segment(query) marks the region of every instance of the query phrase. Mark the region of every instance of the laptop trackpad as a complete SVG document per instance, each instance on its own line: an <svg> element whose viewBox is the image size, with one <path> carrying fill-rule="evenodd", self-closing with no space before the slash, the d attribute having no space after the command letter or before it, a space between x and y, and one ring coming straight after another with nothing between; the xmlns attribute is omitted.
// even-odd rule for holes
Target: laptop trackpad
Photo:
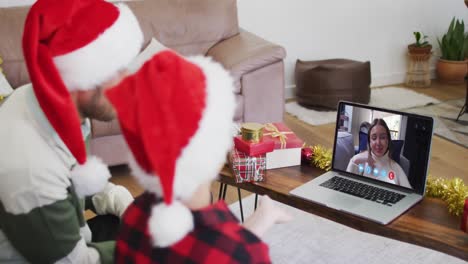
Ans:
<svg viewBox="0 0 468 264"><path fill-rule="evenodd" d="M331 195L328 200L328 205L336 209L343 209L347 211L352 208L359 206L359 205L364 202L360 199L351 199L356 197L345 197L348 195Z"/></svg>

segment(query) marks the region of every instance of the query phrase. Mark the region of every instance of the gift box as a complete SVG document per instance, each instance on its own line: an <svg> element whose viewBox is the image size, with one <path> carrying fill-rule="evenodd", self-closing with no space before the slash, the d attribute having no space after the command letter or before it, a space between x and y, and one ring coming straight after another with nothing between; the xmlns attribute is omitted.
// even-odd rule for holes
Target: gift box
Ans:
<svg viewBox="0 0 468 264"><path fill-rule="evenodd" d="M234 144L236 149L250 156L255 156L263 154L266 154L267 152L271 152L274 150L275 146L275 142L271 139L263 139L259 142L253 142L245 140L244 140L241 135L234 137Z"/></svg>
<svg viewBox="0 0 468 264"><path fill-rule="evenodd" d="M229 158L229 162L236 179L236 183L259 181L263 181L265 176L266 164L266 158L265 154L254 156L250 156L234 148L230 153Z"/></svg>
<svg viewBox="0 0 468 264"><path fill-rule="evenodd" d="M466 199L464 204L464 208L462 218L460 229L467 233L468 233L467 229L468 225L468 199Z"/></svg>
<svg viewBox="0 0 468 264"><path fill-rule="evenodd" d="M304 143L301 139L298 138L296 134L289 129L284 123L266 123L263 132L263 140L271 140L275 142L274 151L266 153L267 169L272 169L276 168L292 166L296 166L301 164L301 149Z"/></svg>

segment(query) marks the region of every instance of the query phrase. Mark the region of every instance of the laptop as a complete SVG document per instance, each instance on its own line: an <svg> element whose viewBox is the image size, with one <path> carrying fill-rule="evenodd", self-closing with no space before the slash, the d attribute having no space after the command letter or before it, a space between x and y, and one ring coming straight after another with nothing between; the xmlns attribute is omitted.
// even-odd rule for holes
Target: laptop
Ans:
<svg viewBox="0 0 468 264"><path fill-rule="evenodd" d="M292 190L290 194L304 199L385 225L392 221L423 199L428 171L434 122L431 117L424 116L349 102L340 101L338 105L331 170Z"/></svg>

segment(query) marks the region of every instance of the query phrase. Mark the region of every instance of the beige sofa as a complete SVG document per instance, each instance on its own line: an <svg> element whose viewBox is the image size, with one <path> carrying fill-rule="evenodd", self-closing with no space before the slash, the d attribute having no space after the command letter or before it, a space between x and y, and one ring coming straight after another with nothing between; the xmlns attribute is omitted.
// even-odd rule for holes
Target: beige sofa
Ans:
<svg viewBox="0 0 468 264"><path fill-rule="evenodd" d="M253 34L239 28L238 21L236 0L146 0L127 3L137 16L145 36L145 46L154 37L163 44L185 55L206 55L221 63L225 68L229 70L235 81L237 106L235 117L235 121L273 122L282 120L284 111L284 69L283 60L285 56L285 51L282 47L267 41ZM9 82L15 88L30 81L27 72L22 56L21 41L24 21L28 7L19 8L0 8L0 56L4 58L3 68ZM116 121L107 123L91 120L92 131L88 146L90 153L101 157L108 165L115 165L124 163L126 159L127 149Z"/></svg>

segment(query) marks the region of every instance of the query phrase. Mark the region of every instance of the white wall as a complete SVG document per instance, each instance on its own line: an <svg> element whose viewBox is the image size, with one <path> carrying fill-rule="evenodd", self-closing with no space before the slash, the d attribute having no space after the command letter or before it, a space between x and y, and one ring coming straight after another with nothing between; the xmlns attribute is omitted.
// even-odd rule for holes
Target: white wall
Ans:
<svg viewBox="0 0 468 264"><path fill-rule="evenodd" d="M468 29L468 9L462 0L306 0L238 0L239 23L241 27L262 37L285 47L287 54L285 61L286 81L286 88L294 88L294 82L293 75L296 59L309 60L315 60L335 58L344 58L371 62L372 87L399 83L403 83L406 70L406 57L407 45L414 41L412 31L420 31L429 36L429 40L438 53L438 46L436 37L441 37L448 27L453 16L464 19ZM286 89L287 98L292 96L292 89ZM433 70L435 61L433 58L431 67Z"/></svg>

